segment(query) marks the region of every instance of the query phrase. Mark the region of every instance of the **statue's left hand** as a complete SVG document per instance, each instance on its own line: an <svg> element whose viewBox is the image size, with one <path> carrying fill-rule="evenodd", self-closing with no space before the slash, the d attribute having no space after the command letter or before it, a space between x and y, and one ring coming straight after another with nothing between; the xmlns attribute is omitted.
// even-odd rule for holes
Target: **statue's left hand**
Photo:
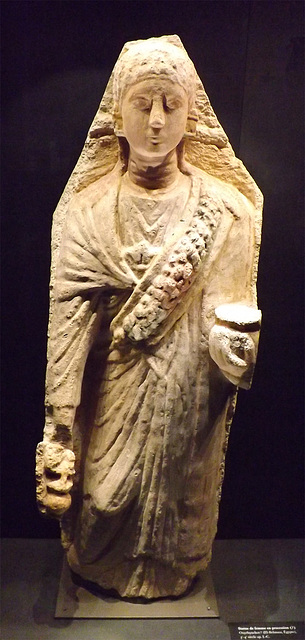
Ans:
<svg viewBox="0 0 305 640"><path fill-rule="evenodd" d="M229 381L236 385L246 389L250 388L256 357L256 352L257 348L251 334L216 324L211 330L209 340L209 350L212 358Z"/></svg>

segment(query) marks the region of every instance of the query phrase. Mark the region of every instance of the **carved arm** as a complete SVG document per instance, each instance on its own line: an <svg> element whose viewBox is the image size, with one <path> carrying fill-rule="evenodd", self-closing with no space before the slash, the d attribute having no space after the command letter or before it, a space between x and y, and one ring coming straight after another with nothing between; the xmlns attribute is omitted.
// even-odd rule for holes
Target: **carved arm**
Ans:
<svg viewBox="0 0 305 640"><path fill-rule="evenodd" d="M41 512L50 516L59 517L70 507L71 501L70 491L73 485L75 455L73 451L73 426L76 409L80 402L83 374L88 354L99 326L101 305L98 306L98 295L90 301L79 296L69 301L56 301L55 304L50 332L50 343L48 359L47 376L46 421L43 441L38 444L36 452L36 475L37 497L38 506Z"/></svg>

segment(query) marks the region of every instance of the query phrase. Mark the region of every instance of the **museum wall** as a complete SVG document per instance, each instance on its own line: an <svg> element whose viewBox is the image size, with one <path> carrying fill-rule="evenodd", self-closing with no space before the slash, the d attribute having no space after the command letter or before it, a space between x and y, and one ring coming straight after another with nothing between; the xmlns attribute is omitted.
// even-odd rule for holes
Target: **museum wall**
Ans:
<svg viewBox="0 0 305 640"><path fill-rule="evenodd" d="M303 241L303 107L303 3L297 1L259 2L229 1L195 1L35 2L2 2L2 95L3 99L2 156L2 535L10 537L52 537L58 535L58 524L40 517L35 507L34 456L36 443L41 439L44 417L43 407L50 255L50 236L52 213L75 163L116 59L125 41L172 33L180 36L202 79L215 111L229 138L236 153L243 161L266 197L258 290L259 305L263 312L263 326L255 378L251 392L241 391L230 438L218 533L221 538L294 538L303 535L303 325Z"/></svg>

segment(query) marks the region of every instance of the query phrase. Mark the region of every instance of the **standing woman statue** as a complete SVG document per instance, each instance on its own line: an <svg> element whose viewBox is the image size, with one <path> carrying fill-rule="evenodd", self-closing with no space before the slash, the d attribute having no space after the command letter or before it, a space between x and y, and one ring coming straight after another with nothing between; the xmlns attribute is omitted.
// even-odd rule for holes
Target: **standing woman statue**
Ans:
<svg viewBox="0 0 305 640"><path fill-rule="evenodd" d="M237 160L214 114L193 65L176 35L127 43L116 64L79 161L54 215L52 245L53 249L45 427L44 438L37 448L37 497L41 512L61 519L62 537L71 569L85 579L130 598L155 598L182 594L188 589L195 575L208 565L216 529L228 436L235 405L237 387L250 387L257 349L260 314L256 305L256 278L260 233L262 196L241 162Z"/></svg>

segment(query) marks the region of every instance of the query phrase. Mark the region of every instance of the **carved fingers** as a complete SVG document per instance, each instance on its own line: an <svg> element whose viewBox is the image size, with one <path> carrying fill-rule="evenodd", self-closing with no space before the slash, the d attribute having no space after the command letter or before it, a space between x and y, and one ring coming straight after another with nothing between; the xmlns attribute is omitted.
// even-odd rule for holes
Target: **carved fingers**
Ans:
<svg viewBox="0 0 305 640"><path fill-rule="evenodd" d="M225 326L215 325L210 332L209 345L210 355L219 367L227 379L234 384L241 387L246 388L250 387L253 371L256 359L257 346L251 334L236 330Z"/></svg>
<svg viewBox="0 0 305 640"><path fill-rule="evenodd" d="M114 329L112 338L111 347L112 348L123 348L126 344L128 340L128 338L123 327L119 326Z"/></svg>
<svg viewBox="0 0 305 640"><path fill-rule="evenodd" d="M74 465L75 457L74 453L70 450L57 443L42 442L38 444L36 452L36 472L37 500L40 511L45 514L55 517L61 517L70 506L71 500L70 491L73 485L73 477L75 473Z"/></svg>

